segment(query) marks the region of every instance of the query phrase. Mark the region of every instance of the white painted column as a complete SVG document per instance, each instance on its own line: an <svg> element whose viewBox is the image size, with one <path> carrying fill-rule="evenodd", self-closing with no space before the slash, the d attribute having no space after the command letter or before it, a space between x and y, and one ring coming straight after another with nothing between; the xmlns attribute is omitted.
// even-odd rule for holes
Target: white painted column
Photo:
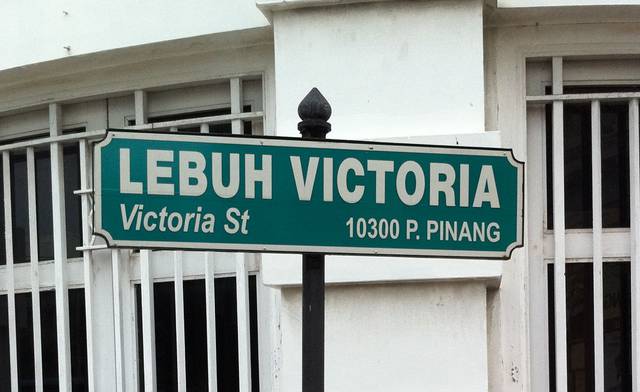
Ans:
<svg viewBox="0 0 640 392"><path fill-rule="evenodd" d="M140 250L140 263L142 318L143 340L144 376L144 392L153 392L157 391L155 345L155 331L154 308L154 302L153 281L151 271L150 251L144 250Z"/></svg>
<svg viewBox="0 0 640 392"><path fill-rule="evenodd" d="M205 258L205 284L206 306L206 319L207 341L208 386L209 392L217 392L217 353L216 330L215 303L215 279L214 252L207 252Z"/></svg>
<svg viewBox="0 0 640 392"><path fill-rule="evenodd" d="M554 290L555 328L556 392L567 392L568 385L567 380L566 301L565 261L565 214L564 187L564 154L563 131L563 101L553 101L553 203L554 219L553 226L555 250L554 263ZM554 57L552 61L553 77L553 94L562 94L562 57Z"/></svg>
<svg viewBox="0 0 640 392"><path fill-rule="evenodd" d="M238 351L240 392L251 392L251 367L249 317L249 290L247 264L246 255L243 253L236 253L236 283L238 332ZM242 112L242 81L238 78L233 78L230 80L231 110L232 114L237 114ZM237 135L242 135L242 120L232 120L232 134Z"/></svg>
<svg viewBox="0 0 640 392"><path fill-rule="evenodd" d="M64 175L63 147L60 143L55 142L50 145L51 153L51 173L52 195L53 225L56 305L59 385L61 390L71 390L72 382L70 346L69 317L69 311L67 281L66 274L67 254L65 210ZM62 136L62 128L61 107L58 103L49 104L49 116L50 136Z"/></svg>
<svg viewBox="0 0 640 392"><path fill-rule="evenodd" d="M93 293L94 289L93 268L93 251L84 249L82 253L83 255L83 271L86 323L87 357L88 381L88 388L89 392L95 391L95 373L94 342L93 322L94 318L93 303L94 297ZM91 153L89 144L87 139L79 140L80 178L80 193L76 196L81 198L82 226L82 233L83 245L89 245L91 242L91 222L89 221L92 217L91 213L92 207L88 192L91 188L92 168Z"/></svg>
<svg viewBox="0 0 640 392"><path fill-rule="evenodd" d="M122 276L121 272L122 268L122 256L120 250L116 249L111 249L112 276L113 298L114 327L115 331L114 335L115 339L115 362L116 384L116 392L125 392L125 387L124 348L123 339L124 335L122 305L122 293L123 287L121 286Z"/></svg>
<svg viewBox="0 0 640 392"><path fill-rule="evenodd" d="M600 102L596 100L591 103L592 160L592 204L593 218L592 222L593 238L593 274L594 336L594 376L595 392L604 392L604 339L603 322L603 268L602 245L602 209L601 140L600 117Z"/></svg>
<svg viewBox="0 0 640 392"><path fill-rule="evenodd" d="M631 256L630 266L631 272L631 330L632 356L631 360L632 366L632 392L640 392L640 264L640 176L640 154L639 103L638 98L629 101L629 118L630 194L631 250L630 254Z"/></svg>
<svg viewBox="0 0 640 392"><path fill-rule="evenodd" d="M34 353L34 366L35 388L36 392L42 392L43 388L42 357L40 314L40 300L39 267L37 216L35 162L34 149L28 147L26 156L27 160L27 177L28 189L27 193L29 216L29 239L30 249L31 281L31 290L33 329Z"/></svg>
<svg viewBox="0 0 640 392"><path fill-rule="evenodd" d="M216 330L215 303L215 254L212 252L206 252L204 260L205 280L206 312L207 358L208 392L217 392L217 353ZM210 128L208 124L201 124L200 132L206 134L210 133Z"/></svg>
<svg viewBox="0 0 640 392"><path fill-rule="evenodd" d="M6 253L6 278L8 317L9 341L11 388L11 392L18 392L18 376L17 353L17 339L15 314L15 291L13 253L12 218L10 163L10 154L7 150L2 153L3 159L3 182L4 204L5 245Z"/></svg>
<svg viewBox="0 0 640 392"><path fill-rule="evenodd" d="M175 251L173 255L174 261L174 291L175 315L176 337L177 374L178 392L186 392L186 385L187 381L186 374L186 361L185 338L184 304L183 283L183 251Z"/></svg>
<svg viewBox="0 0 640 392"><path fill-rule="evenodd" d="M143 345L145 392L154 392L157 390L156 367L154 304L154 300L153 277L151 273L151 255L149 250L140 250L141 301L142 307ZM147 123L147 95L145 91L139 90L134 91L135 111L135 117L136 125L141 125Z"/></svg>

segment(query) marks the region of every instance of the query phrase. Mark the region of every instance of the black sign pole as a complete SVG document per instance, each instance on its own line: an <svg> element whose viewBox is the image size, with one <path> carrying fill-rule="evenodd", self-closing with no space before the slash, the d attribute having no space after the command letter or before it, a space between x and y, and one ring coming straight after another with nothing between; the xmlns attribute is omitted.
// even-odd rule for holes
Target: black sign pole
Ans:
<svg viewBox="0 0 640 392"><path fill-rule="evenodd" d="M303 253L302 280L302 392L324 392L324 310L325 288L325 255L320 253ZM323 140L331 129L331 125L327 121L331 115L331 106L317 88L313 88L305 97L298 106L298 114L302 121L297 124L303 139Z"/></svg>

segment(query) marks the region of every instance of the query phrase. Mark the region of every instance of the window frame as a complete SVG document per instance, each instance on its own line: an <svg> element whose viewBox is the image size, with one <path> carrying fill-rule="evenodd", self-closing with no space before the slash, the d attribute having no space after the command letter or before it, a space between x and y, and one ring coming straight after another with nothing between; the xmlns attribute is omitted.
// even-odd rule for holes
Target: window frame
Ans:
<svg viewBox="0 0 640 392"><path fill-rule="evenodd" d="M528 210L529 249L535 249L528 257L529 267L529 342L531 374L530 379L533 391L549 392L549 368L549 344L547 324L554 322L548 318L547 277L547 267L554 264L554 254L555 231L547 229L547 208L546 131L546 115L544 105L528 103L526 113L527 163L528 179L537 178L542 179L535 186L530 179L527 190ZM569 60L562 63L562 83L573 86L623 85L639 85L640 65L636 62L635 67L628 68L626 78L618 72L614 80L603 78L602 67L594 70L590 69L588 59L581 62L571 63L576 58L567 53ZM551 57L523 55L527 71L525 75L527 97L543 96L546 88L553 85ZM593 263L593 228L580 228L578 229L565 229L564 240L564 254L566 263ZM601 228L602 248L602 262L630 262L632 252L629 246L631 228ZM596 392L598 383L603 381L604 375L599 373L596 365ZM546 67L540 65L540 57L548 61ZM598 297L594 297L594 314L598 317L595 302ZM554 53L555 57L561 58L560 53Z"/></svg>

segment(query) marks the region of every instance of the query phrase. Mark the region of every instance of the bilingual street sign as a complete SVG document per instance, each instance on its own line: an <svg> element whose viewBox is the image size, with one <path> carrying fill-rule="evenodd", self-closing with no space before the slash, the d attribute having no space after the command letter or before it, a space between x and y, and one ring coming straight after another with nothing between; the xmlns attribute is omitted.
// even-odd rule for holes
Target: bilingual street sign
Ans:
<svg viewBox="0 0 640 392"><path fill-rule="evenodd" d="M238 251L455 257L508 259L514 248L522 246L523 226L523 163L516 160L510 150L341 141L312 141L288 138L220 136L120 131L109 130L103 140L96 143L94 153L94 231L114 247Z"/></svg>

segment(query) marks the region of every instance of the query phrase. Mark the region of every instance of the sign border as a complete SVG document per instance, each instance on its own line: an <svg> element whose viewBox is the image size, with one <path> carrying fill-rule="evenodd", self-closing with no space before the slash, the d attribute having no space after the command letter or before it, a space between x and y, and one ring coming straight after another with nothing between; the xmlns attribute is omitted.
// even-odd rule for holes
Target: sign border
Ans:
<svg viewBox="0 0 640 392"><path fill-rule="evenodd" d="M241 136L235 135L217 135L197 133L180 133L181 141L252 145L291 146L292 142L311 148L325 148L330 145L334 149L405 152L423 152L426 148L431 153L465 155L470 150L484 153L476 155L495 156L504 156L517 170L517 181L520 188L517 203L516 241L510 244L504 252L483 251L386 248L325 246L254 244L241 244L178 242L171 242L171 247L164 241L115 241L108 232L102 228L101 221L101 147L106 146L115 137L122 134L128 139L151 140L172 140L178 135L174 132L151 130L132 130L107 128L103 139L93 141L93 217L92 234L103 238L109 248L128 248L158 250L188 250L257 253L317 253L338 255L387 256L455 258L462 259L496 259L509 260L514 250L524 246L523 234L524 212L524 169L525 163L515 158L513 149L492 147L468 147L368 141L332 139L326 139L317 141L291 137L252 135Z"/></svg>

